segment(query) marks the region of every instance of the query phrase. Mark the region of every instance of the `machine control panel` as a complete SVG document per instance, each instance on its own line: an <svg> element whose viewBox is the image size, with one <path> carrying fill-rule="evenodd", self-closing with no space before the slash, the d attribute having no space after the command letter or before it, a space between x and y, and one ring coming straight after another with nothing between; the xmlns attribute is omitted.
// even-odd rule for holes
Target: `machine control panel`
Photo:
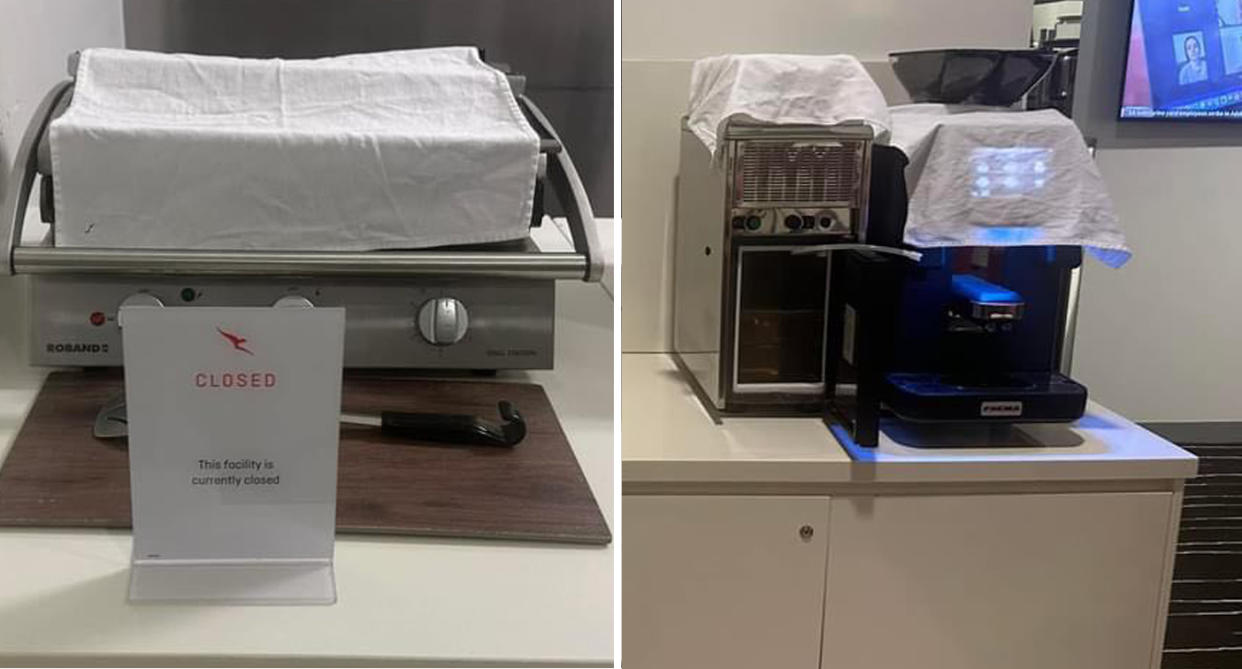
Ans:
<svg viewBox="0 0 1242 669"><path fill-rule="evenodd" d="M419 310L417 325L420 333L427 342L440 346L445 346L457 343L464 337L468 328L468 313L463 303L453 297L441 297L425 301Z"/></svg>
<svg viewBox="0 0 1242 669"><path fill-rule="evenodd" d="M777 209L736 209L732 211L731 226L734 234L747 235L783 235L814 234L847 235L853 232L850 209L809 209L779 208Z"/></svg>
<svg viewBox="0 0 1242 669"><path fill-rule="evenodd" d="M407 280L354 279L270 281L207 277L132 278L47 276L31 277L32 301L40 307L32 312L30 361L37 365L76 366L121 366L121 329L114 323L121 305L209 307L218 306L303 308L312 307L342 307L346 308L345 365L353 368L456 369L547 369L553 365L555 283L543 280L468 278Z"/></svg>

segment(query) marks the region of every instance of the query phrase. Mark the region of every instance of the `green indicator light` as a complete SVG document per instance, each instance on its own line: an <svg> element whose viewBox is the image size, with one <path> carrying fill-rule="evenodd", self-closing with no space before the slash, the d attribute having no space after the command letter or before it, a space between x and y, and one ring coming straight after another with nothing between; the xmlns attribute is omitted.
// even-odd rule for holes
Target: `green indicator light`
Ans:
<svg viewBox="0 0 1242 669"><path fill-rule="evenodd" d="M181 299L185 302L192 302L196 297L196 292L191 288L182 288L180 295Z"/></svg>

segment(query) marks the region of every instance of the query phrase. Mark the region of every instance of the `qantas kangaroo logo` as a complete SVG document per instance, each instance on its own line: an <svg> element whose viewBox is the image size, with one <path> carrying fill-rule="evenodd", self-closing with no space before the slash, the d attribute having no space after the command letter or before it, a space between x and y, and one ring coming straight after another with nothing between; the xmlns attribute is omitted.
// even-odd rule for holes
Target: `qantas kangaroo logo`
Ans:
<svg viewBox="0 0 1242 669"><path fill-rule="evenodd" d="M217 327L219 334L231 343L234 349L253 356L253 352L244 346L244 345L248 340L236 334L229 332Z"/></svg>

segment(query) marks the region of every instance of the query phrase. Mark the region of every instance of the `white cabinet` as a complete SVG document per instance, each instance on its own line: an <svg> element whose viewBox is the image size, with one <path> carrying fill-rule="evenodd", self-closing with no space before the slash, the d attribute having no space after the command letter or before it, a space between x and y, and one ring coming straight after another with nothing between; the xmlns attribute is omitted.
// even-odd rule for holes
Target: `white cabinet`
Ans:
<svg viewBox="0 0 1242 669"><path fill-rule="evenodd" d="M1172 492L833 497L823 640L823 669L1118 669L1155 668L1163 610L1161 595L1167 587L1167 548L1176 529Z"/></svg>
<svg viewBox="0 0 1242 669"><path fill-rule="evenodd" d="M912 491L904 494L785 497L630 495L623 497L623 665L628 669L731 668L840 669L1158 669L1159 654L1180 495L1170 492L923 494ZM808 539L798 532L804 524L813 531Z"/></svg>
<svg viewBox="0 0 1242 669"><path fill-rule="evenodd" d="M715 669L798 668L813 669L819 662L829 501L828 497L630 496L623 497L623 638L622 661L626 669L672 669L710 667Z"/></svg>

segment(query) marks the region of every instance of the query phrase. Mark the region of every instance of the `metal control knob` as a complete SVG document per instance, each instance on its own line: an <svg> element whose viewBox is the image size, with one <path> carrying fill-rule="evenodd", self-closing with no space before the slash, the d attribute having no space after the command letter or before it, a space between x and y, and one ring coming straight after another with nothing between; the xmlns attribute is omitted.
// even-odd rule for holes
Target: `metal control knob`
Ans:
<svg viewBox="0 0 1242 669"><path fill-rule="evenodd" d="M271 307L278 308L311 308L315 306L309 299L300 295L293 294L283 296L273 303Z"/></svg>
<svg viewBox="0 0 1242 669"><path fill-rule="evenodd" d="M129 296L122 301L118 308L117 315L117 327L123 327L122 316L122 310L127 307L164 307L163 303L157 296L147 293L136 293Z"/></svg>
<svg viewBox="0 0 1242 669"><path fill-rule="evenodd" d="M419 331L426 341L434 345L445 346L457 343L465 336L468 326L468 313L463 303L452 297L442 297L426 301L420 308L417 321Z"/></svg>

